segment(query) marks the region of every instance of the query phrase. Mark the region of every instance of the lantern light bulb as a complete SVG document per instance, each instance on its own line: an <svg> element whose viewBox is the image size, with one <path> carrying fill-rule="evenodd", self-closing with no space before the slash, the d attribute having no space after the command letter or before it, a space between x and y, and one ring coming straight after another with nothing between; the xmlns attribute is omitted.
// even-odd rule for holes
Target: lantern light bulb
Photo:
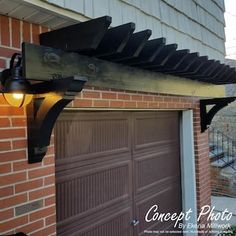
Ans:
<svg viewBox="0 0 236 236"><path fill-rule="evenodd" d="M33 95L31 94L12 93L4 93L3 95L5 99L8 103L9 105L17 107L23 107L29 104L33 98Z"/></svg>
<svg viewBox="0 0 236 236"><path fill-rule="evenodd" d="M13 98L18 99L23 99L24 95L19 93L14 93L12 94Z"/></svg>

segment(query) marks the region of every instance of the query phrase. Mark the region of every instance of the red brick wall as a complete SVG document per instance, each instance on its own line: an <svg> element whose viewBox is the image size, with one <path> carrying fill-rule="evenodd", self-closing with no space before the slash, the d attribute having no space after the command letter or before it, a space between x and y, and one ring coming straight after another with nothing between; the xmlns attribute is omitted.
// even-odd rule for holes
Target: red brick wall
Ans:
<svg viewBox="0 0 236 236"><path fill-rule="evenodd" d="M27 164L26 125L26 121L25 110L9 107L0 95L0 234L13 233L22 231L30 235L55 235L56 230L55 209L55 185L54 148L52 143L43 163L31 164ZM193 109L194 113L194 126L195 144L197 187L197 197L198 209L202 206L210 203L210 181L207 134L201 134L200 129L199 104L197 100L189 97L183 97L122 91L89 88L87 87L77 98L70 106L83 108L87 107L137 109ZM13 53L20 50L20 43L23 41L38 43L38 33L48 30L40 26L1 16L0 33L0 68L4 68L8 64L9 58ZM38 209L16 217L17 208L29 202L33 202L36 200L42 200L42 206Z"/></svg>
<svg viewBox="0 0 236 236"><path fill-rule="evenodd" d="M21 231L31 235L55 235L56 230L55 223L55 183L54 151L53 144L50 146L48 154L44 159L43 163L31 164L27 164L27 154L26 121L25 110L11 107L5 102L2 96L0 96L0 235L13 233ZM9 65L9 60L13 53L21 51L21 42L25 42L38 43L39 39L38 35L41 32L47 31L47 29L38 25L28 23L4 16L0 16L0 70ZM36 201L42 199L42 206L38 209L28 213L20 215L16 214L17 207L27 203Z"/></svg>
<svg viewBox="0 0 236 236"><path fill-rule="evenodd" d="M200 110L195 108L194 113L194 140L195 156L196 174L197 200L198 210L200 210L201 206L207 205L211 205L211 191L210 166L209 151L208 136L208 132L202 133L201 134L200 119ZM207 222L207 216L202 219L200 223L202 224L206 223L210 223L211 222ZM207 233L203 234L206 235Z"/></svg>

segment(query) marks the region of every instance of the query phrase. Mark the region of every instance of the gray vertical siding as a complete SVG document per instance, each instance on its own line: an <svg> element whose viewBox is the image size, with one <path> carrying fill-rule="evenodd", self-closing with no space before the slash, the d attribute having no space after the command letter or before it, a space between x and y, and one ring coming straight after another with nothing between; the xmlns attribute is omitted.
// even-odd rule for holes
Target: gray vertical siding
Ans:
<svg viewBox="0 0 236 236"><path fill-rule="evenodd" d="M58 5L64 8L72 10L90 18L94 18L105 15L110 15L113 19L112 26L114 26L132 21L136 23L136 31L142 30L148 28L153 31L152 37L167 37L167 43L178 43L179 49L189 48L192 51L198 51L202 55L209 55L210 58L224 60L225 50L224 43L225 39L224 28L225 24L224 17L224 0L48 0L48 2Z"/></svg>

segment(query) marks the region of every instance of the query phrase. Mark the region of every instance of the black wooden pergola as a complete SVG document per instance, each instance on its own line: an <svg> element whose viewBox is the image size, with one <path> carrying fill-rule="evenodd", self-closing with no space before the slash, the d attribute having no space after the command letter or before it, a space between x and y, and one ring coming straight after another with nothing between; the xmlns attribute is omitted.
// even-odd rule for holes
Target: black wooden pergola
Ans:
<svg viewBox="0 0 236 236"><path fill-rule="evenodd" d="M199 56L199 52L191 52L187 49L177 50L178 44L166 44L166 38L149 39L152 33L149 29L134 33L135 29L135 23L129 23L115 27L109 28L112 18L108 16L104 16L99 18L84 22L60 29L44 33L40 35L40 44L42 45L61 49L65 51L74 52L84 55L93 57L129 66L156 72L164 73L199 81L215 84L227 84L236 82L236 73L235 69L216 60L209 60L207 56Z"/></svg>
<svg viewBox="0 0 236 236"><path fill-rule="evenodd" d="M73 100L78 92L82 90L85 83L90 86L97 87L135 91L186 96L203 96L208 99L200 99L201 133L207 129L216 113L231 102L235 101L236 97L219 97L219 93L214 93L213 99L209 99L209 90L213 87L213 91L218 91L215 87L224 87L219 85L236 83L236 72L234 68L214 60L209 60L207 56L201 56L196 52L191 52L187 49L177 50L177 44L166 45L166 38L150 39L151 33L149 29L134 33L135 23L128 23L110 29L111 17L105 16L60 29L40 34L40 45L23 43L22 54L22 73L21 77L28 81L35 96L27 108L28 153L29 163L41 162L47 151L53 127L58 116L65 106ZM10 80L13 78L11 74L12 70L6 69L4 74L10 75L0 81ZM204 94L196 93L203 88ZM210 110L206 109L210 105Z"/></svg>

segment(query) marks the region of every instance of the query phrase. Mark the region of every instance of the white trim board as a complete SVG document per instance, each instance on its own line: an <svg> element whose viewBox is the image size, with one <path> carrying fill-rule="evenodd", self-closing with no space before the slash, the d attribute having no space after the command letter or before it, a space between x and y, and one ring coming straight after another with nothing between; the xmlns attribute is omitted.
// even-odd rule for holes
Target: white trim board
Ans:
<svg viewBox="0 0 236 236"><path fill-rule="evenodd" d="M186 212L190 209L192 210L191 217L188 221L182 223L188 223L196 225L197 223L197 207L196 184L195 163L194 146L193 123L193 114L192 110L187 110L182 112L180 127L180 131L181 137L180 136L181 148L181 174L182 196L182 212ZM197 236L197 232L185 233L184 232L184 236ZM197 229L193 229L193 231L197 231Z"/></svg>

